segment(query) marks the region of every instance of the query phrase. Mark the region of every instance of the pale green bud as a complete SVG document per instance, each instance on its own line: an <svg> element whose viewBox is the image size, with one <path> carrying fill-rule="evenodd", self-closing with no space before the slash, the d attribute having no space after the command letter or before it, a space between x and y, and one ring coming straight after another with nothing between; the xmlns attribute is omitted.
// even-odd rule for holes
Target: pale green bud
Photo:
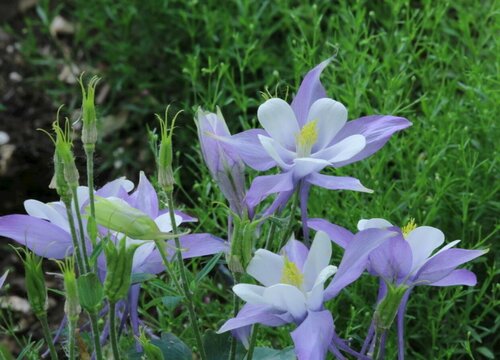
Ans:
<svg viewBox="0 0 500 360"><path fill-rule="evenodd" d="M75 161L72 149L73 144L72 143L70 132L70 126L68 120L66 122L64 130L60 127L58 121L53 123L53 129L56 135L55 142L55 150L57 158L57 161L61 163L63 168L64 179L68 183L69 187L74 187L78 186L79 173L76 167Z"/></svg>
<svg viewBox="0 0 500 360"><path fill-rule="evenodd" d="M395 286L388 283L387 286L387 293L380 303L377 306L374 317L375 321L375 325L378 329L387 330L390 328L397 314L398 309L402 299L404 295L408 289L408 286L404 285Z"/></svg>
<svg viewBox="0 0 500 360"><path fill-rule="evenodd" d="M157 115L160 125L160 138L157 161L158 171L158 182L161 187L167 191L172 191L173 187L175 183L173 175L173 148L172 139L175 122L177 117L182 111L177 112L172 121L171 125L168 124L168 115L169 105L165 112L165 118L163 119Z"/></svg>
<svg viewBox="0 0 500 360"><path fill-rule="evenodd" d="M70 321L76 321L81 313L81 308L79 300L77 282L76 278L74 258L69 256L64 262L58 262L63 276L64 283L65 295L66 299L64 309L67 316Z"/></svg>
<svg viewBox="0 0 500 360"><path fill-rule="evenodd" d="M99 279L95 273L88 273L80 276L77 280L78 294L81 306L84 310L90 313L97 313L101 309L104 299L104 292L103 287Z"/></svg>
<svg viewBox="0 0 500 360"><path fill-rule="evenodd" d="M252 251L254 243L256 229L260 221L250 221L245 214L242 219L238 215L233 215L233 221L234 225L231 240L231 246L227 261L230 270L234 273L244 273L252 257Z"/></svg>
<svg viewBox="0 0 500 360"><path fill-rule="evenodd" d="M29 302L35 315L39 318L46 315L46 312L48 308L48 303L47 290L44 277L44 273L42 267L42 259L29 251L23 249L24 255L23 261L25 272L25 281L27 292Z"/></svg>
<svg viewBox="0 0 500 360"><path fill-rule="evenodd" d="M87 86L87 92L84 86L82 77L80 77L80 82L82 93L82 116L83 120L82 135L82 142L85 147L89 146L93 147L97 141L97 121L94 101L95 93L95 89L100 79L96 76L92 77Z"/></svg>

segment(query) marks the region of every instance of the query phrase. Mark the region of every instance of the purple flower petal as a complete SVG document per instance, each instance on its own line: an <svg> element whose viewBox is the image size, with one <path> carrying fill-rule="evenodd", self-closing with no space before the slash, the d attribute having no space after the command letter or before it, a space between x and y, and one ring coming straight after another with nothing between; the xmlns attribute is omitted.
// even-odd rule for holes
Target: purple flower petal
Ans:
<svg viewBox="0 0 500 360"><path fill-rule="evenodd" d="M291 106L294 111L296 117L300 127L301 127L306 123L310 108L315 101L321 98L325 98L327 96L324 88L320 81L320 75L327 65L331 62L332 58L329 58L318 65L307 73L302 82L292 102Z"/></svg>
<svg viewBox="0 0 500 360"><path fill-rule="evenodd" d="M416 282L424 282L424 284L429 284L441 280L450 274L456 267L472 260L488 252L484 250L471 250L455 248L452 248L437 254L433 257L422 266L418 272L414 280Z"/></svg>
<svg viewBox="0 0 500 360"><path fill-rule="evenodd" d="M302 270L305 262L307 258L309 251L307 247L301 242L294 239L290 239L286 244L283 249L286 255L289 260L297 265L298 269Z"/></svg>
<svg viewBox="0 0 500 360"><path fill-rule="evenodd" d="M277 211L281 211L286 204L287 204L289 200L292 196L294 192L293 190L289 191L280 192L276 198L270 206L264 211L262 215L264 216L268 216L273 214Z"/></svg>
<svg viewBox="0 0 500 360"><path fill-rule="evenodd" d="M26 246L36 254L43 257L50 258L61 259L71 254L73 250L71 235L59 227L44 220L25 215L7 215L0 218L0 235L14 240L20 244Z"/></svg>
<svg viewBox="0 0 500 360"><path fill-rule="evenodd" d="M220 333L252 325L258 323L268 326L274 327L283 325L292 321L291 316L286 316L288 315L278 313L269 306L267 305L257 305L245 304L239 312L236 317L229 320L216 332Z"/></svg>
<svg viewBox="0 0 500 360"><path fill-rule="evenodd" d="M458 285L475 286L477 282L476 275L472 272L466 269L459 269L451 271L452 272L440 280L439 280L428 285L435 286L453 286Z"/></svg>
<svg viewBox="0 0 500 360"><path fill-rule="evenodd" d="M372 193L374 190L369 189L362 185L358 179L351 177L330 176L317 173L311 173L306 179L308 183L315 185L331 190L350 190L362 192Z"/></svg>
<svg viewBox="0 0 500 360"><path fill-rule="evenodd" d="M159 207L159 203L156 191L143 172L141 170L139 183L136 190L131 194L130 199L130 205L141 211L145 213L154 219L158 216Z"/></svg>
<svg viewBox="0 0 500 360"><path fill-rule="evenodd" d="M260 176L254 179L248 192L246 196L246 202L248 203L249 207L253 208L257 205L264 199L268 196L274 193L291 191L294 187L293 176L292 172L287 172L275 175Z"/></svg>
<svg viewBox="0 0 500 360"><path fill-rule="evenodd" d="M331 282L325 290L325 301L334 297L345 287L357 279L362 273L367 265L368 257L371 252L390 238L398 234L395 232L378 229L367 229L356 234L351 242L347 246L344 254L336 274Z"/></svg>
<svg viewBox="0 0 500 360"><path fill-rule="evenodd" d="M326 220L318 218L314 218L307 221L307 226L312 229L316 231L324 231L329 236L330 240L345 249L348 243L350 243L355 235L348 230L342 227L335 224L331 223Z"/></svg>
<svg viewBox="0 0 500 360"><path fill-rule="evenodd" d="M207 233L202 233L198 234L191 234L180 237L180 243L182 251L182 255L183 259L212 255L217 253L229 251L229 244L222 239ZM169 252L173 254L175 247L175 240L168 240Z"/></svg>
<svg viewBox="0 0 500 360"><path fill-rule="evenodd" d="M317 311L319 312L310 311L305 319L291 334L295 347L295 352L299 360L307 360L311 359L320 360L325 359L330 342L331 343L334 333L334 327L332 315L329 310Z"/></svg>
<svg viewBox="0 0 500 360"><path fill-rule="evenodd" d="M332 141L331 144L332 145L352 135L360 134L366 137L366 146L362 151L353 157L347 160L339 162L334 164L335 167L340 167L363 159L371 155L380 149L389 139L395 132L402 130L412 125L413 124L406 119L401 117L397 117L389 115L374 115L370 116L366 116L355 120L349 121L346 124Z"/></svg>
<svg viewBox="0 0 500 360"><path fill-rule="evenodd" d="M407 276L411 272L413 258L411 247L404 238L400 236L397 236L390 239L369 254L369 267L370 273L374 273L391 283L396 283Z"/></svg>
<svg viewBox="0 0 500 360"><path fill-rule="evenodd" d="M276 166L277 166L276 162L272 159L262 145L259 139L258 135L269 136L263 129L252 129L234 135L229 138L224 140L234 147L238 152L238 154L245 163L252 168L259 171L264 171Z"/></svg>

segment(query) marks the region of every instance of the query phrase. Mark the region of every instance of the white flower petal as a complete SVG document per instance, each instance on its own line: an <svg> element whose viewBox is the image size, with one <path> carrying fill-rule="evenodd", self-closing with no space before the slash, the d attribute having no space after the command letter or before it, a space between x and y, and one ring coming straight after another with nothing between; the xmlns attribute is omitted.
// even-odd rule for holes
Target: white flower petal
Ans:
<svg viewBox="0 0 500 360"><path fill-rule="evenodd" d="M271 138L262 135L258 135L260 142L266 151L276 162L283 169L287 170L291 167L291 163L295 157L295 153L292 152L286 149L282 146L275 140Z"/></svg>
<svg viewBox="0 0 500 360"><path fill-rule="evenodd" d="M267 304L263 296L264 291L266 288L262 286L249 284L238 284L233 287L234 293L243 300L248 303L257 305L260 304Z"/></svg>
<svg viewBox="0 0 500 360"><path fill-rule="evenodd" d="M170 218L170 214L171 213L167 212L159 216L154 220L158 227L161 232L171 232L172 230L172 226ZM176 214L175 217L176 225L179 226L182 222L182 218L181 216Z"/></svg>
<svg viewBox="0 0 500 360"><path fill-rule="evenodd" d="M406 239L411 248L413 257L412 272L414 272L422 266L427 260L427 259L435 249L439 247L444 241L444 235L441 230L427 226L422 226L416 228L407 235Z"/></svg>
<svg viewBox="0 0 500 360"><path fill-rule="evenodd" d="M271 305L276 309L289 312L296 320L303 319L307 312L305 295L297 288L291 285L285 284L277 284L265 289L263 293L263 297L267 304Z"/></svg>
<svg viewBox="0 0 500 360"><path fill-rule="evenodd" d="M337 267L330 265L323 269L320 273L311 291L307 293L306 297L307 299L307 305L308 309L315 311L321 309L324 301L323 297L324 289L324 284L328 278L332 276L336 271Z"/></svg>
<svg viewBox="0 0 500 360"><path fill-rule="evenodd" d="M329 161L333 163L345 161L353 157L363 150L366 145L366 138L362 135L357 134L348 137L333 145L311 155L312 157L320 159L324 159Z"/></svg>
<svg viewBox="0 0 500 360"><path fill-rule="evenodd" d="M330 165L328 161L320 159L308 158L298 158L294 160L294 168L293 166L294 178L297 180L303 178L312 173L321 171L324 168Z"/></svg>
<svg viewBox="0 0 500 360"><path fill-rule="evenodd" d="M277 284L281 281L281 279L284 263L283 257L264 249L258 249L255 253L246 270L248 274L265 286L269 286Z"/></svg>
<svg viewBox="0 0 500 360"><path fill-rule="evenodd" d="M139 267L144 264L144 263L148 257L153 251L155 247L155 243L151 241L146 242L141 240L135 240L126 238L127 246L134 244L138 244L142 245L135 251L133 258L133 262L132 269L135 269Z"/></svg>
<svg viewBox="0 0 500 360"><path fill-rule="evenodd" d="M359 231L360 231L372 228L376 228L383 229L388 228L393 226L391 223L384 219L380 218L374 218L370 219L362 219L358 222L357 227Z"/></svg>
<svg viewBox="0 0 500 360"><path fill-rule="evenodd" d="M268 100L258 108L257 116L260 123L270 136L281 144L289 149L295 149L295 136L300 131L297 120L293 111L289 104L283 100L278 98L273 98Z"/></svg>
<svg viewBox="0 0 500 360"><path fill-rule="evenodd" d="M69 232L70 231L68 222L67 218L58 211L52 206L33 199L29 199L24 202L24 206L27 213L31 216L49 221L55 225Z"/></svg>
<svg viewBox="0 0 500 360"><path fill-rule="evenodd" d="M318 231L315 236L303 268L304 280L303 289L306 291L310 291L313 287L322 270L324 270L328 265L330 261L332 252L331 245L331 241L326 233L322 231Z"/></svg>
<svg viewBox="0 0 500 360"><path fill-rule="evenodd" d="M309 111L308 118L308 122L317 121L318 138L316 143L313 147L313 151L321 150L331 142L335 136L345 124L347 120L347 110L344 105L330 98L321 98L313 103Z"/></svg>

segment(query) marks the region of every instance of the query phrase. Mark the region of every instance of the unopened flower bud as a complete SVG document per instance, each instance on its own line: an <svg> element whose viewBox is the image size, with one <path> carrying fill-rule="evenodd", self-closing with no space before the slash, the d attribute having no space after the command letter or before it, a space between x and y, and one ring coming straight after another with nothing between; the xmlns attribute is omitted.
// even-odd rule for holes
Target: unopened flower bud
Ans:
<svg viewBox="0 0 500 360"><path fill-rule="evenodd" d="M96 76L92 77L87 86L87 90L85 90L82 77L80 77L80 82L82 93L82 116L83 120L82 135L82 142L85 148L89 147L89 146L93 149L97 140L97 121L94 100L95 94L95 90L96 86L100 79Z"/></svg>
<svg viewBox="0 0 500 360"><path fill-rule="evenodd" d="M77 281L78 295L81 307L89 313L94 314L98 312L101 308L103 303L104 298L104 294L103 287L99 279L95 273L88 273L78 277Z"/></svg>
<svg viewBox="0 0 500 360"><path fill-rule="evenodd" d="M57 150L54 154L54 174L53 178L49 187L55 189L58 194L64 203L71 203L71 192L67 183L64 177L64 166L61 159L58 155Z"/></svg>
<svg viewBox="0 0 500 360"><path fill-rule="evenodd" d="M227 260L229 268L233 273L244 273L252 257L252 252L255 235L255 231L259 223L258 221L251 221L245 216L241 218L235 215L233 219L234 225L230 245L230 252Z"/></svg>
<svg viewBox="0 0 500 360"><path fill-rule="evenodd" d="M25 281L27 292L29 302L35 315L39 318L46 315L48 304L47 290L42 266L42 259L34 254L27 250L22 250L24 253L24 257L23 261L25 272Z"/></svg>
<svg viewBox="0 0 500 360"><path fill-rule="evenodd" d="M74 259L73 257L69 257L63 262L58 262L63 276L64 283L65 297L66 297L64 309L67 316L70 321L76 321L81 313L81 310L78 293L78 289L76 277Z"/></svg>
<svg viewBox="0 0 500 360"><path fill-rule="evenodd" d="M175 238L174 235L161 232L154 220L146 214L139 210L132 207L122 199L110 197L111 198L103 198L97 197L95 205L96 217L96 222L101 225L111 230L116 231L136 240L158 240Z"/></svg>
<svg viewBox="0 0 500 360"><path fill-rule="evenodd" d="M131 245L127 246L125 236L119 242L116 246L112 241L108 241L104 246L104 250L106 258L106 263L107 271L104 286L104 291L106 296L111 303L115 303L126 296L129 290L131 283L131 277L134 254L139 245Z"/></svg>
<svg viewBox="0 0 500 360"><path fill-rule="evenodd" d="M157 158L158 174L158 182L161 187L167 191L172 191L175 183L173 172L173 148L172 139L175 122L177 117L181 111L177 112L170 125L168 123L168 113L169 107L167 107L164 119L157 115L160 125L160 139Z"/></svg>
<svg viewBox="0 0 500 360"><path fill-rule="evenodd" d="M374 317L375 321L375 326L379 329L384 330L388 330L391 326L397 314L398 309L402 299L409 287L405 285L395 286L391 284L387 284L387 292L385 296L382 300L377 306Z"/></svg>
<svg viewBox="0 0 500 360"><path fill-rule="evenodd" d="M55 144L55 150L57 158L57 162L61 162L63 170L64 178L70 188L78 186L79 174L76 166L74 157L72 149L72 142L70 132L70 126L68 120L66 122L64 130L60 127L58 122L56 121L53 125L54 132L56 133Z"/></svg>

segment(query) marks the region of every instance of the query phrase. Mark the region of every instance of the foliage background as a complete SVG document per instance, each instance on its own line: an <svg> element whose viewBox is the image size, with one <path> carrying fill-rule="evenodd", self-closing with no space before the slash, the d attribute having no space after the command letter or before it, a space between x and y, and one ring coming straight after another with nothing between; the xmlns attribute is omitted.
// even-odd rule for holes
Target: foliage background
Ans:
<svg viewBox="0 0 500 360"><path fill-rule="evenodd" d="M498 226L499 204L498 158L499 63L498 28L499 3L494 1L473 2L464 0L455 2L417 1L227 1L222 7L220 1L110 0L42 1L19 22L7 22L1 26L17 40L25 72L24 84L34 93L41 94L53 107L47 119L53 119L56 107L64 102L67 116L78 119L79 87L57 79L64 67L104 77L101 86L108 89L99 108L103 138L99 151L99 184L116 175L125 173L135 181L140 168L152 174L154 166L147 143L146 128L156 126L153 114L163 112L167 104L185 112L180 116L175 139L179 170L177 199L200 219L199 228L224 237L224 210L214 202L223 200L201 163L192 116L198 105L212 111L219 105L233 133L256 126L256 110L262 99L259 92L267 90L291 98L305 72L324 59L335 54L335 59L321 78L329 95L348 106L350 120L371 113L392 114L407 117L414 126L393 138L380 152L363 162L340 169L335 173L357 177L376 192L371 195L313 189L309 213L354 230L359 218L382 217L401 225L413 216L418 223L441 228L449 240L462 239L462 248L490 248L490 252L472 265L479 279L475 288L420 288L412 295L407 318L407 354L410 359L494 358L494 344L499 342L498 285ZM345 291L332 306L341 336L352 338L355 347L361 342L370 320L377 284L366 276ZM197 295L202 308L200 317L207 328L214 329L231 313L222 273L216 272L199 284ZM155 300L164 291L152 284L143 292L144 318L164 330L170 330L192 343L190 331L183 326L186 318ZM290 342L286 329L263 332L260 343L285 348ZM55 16L62 16L75 26L74 34L51 36L49 27ZM23 126L35 131L30 118L18 118ZM15 114L9 103L2 103L2 114ZM389 341L389 359L395 351L395 341ZM18 198L25 198L30 189L19 189ZM151 306L159 306L158 314L152 315ZM43 162L49 164L49 152Z"/></svg>

